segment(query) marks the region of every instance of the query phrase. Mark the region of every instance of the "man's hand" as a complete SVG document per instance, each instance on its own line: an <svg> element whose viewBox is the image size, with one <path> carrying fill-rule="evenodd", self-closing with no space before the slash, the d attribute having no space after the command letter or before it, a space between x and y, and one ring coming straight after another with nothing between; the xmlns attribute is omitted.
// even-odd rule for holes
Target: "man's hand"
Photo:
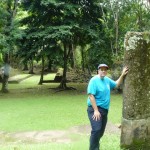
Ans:
<svg viewBox="0 0 150 150"><path fill-rule="evenodd" d="M94 115L92 116L93 120L97 121L100 120L101 115L99 111L98 110L94 110Z"/></svg>
<svg viewBox="0 0 150 150"><path fill-rule="evenodd" d="M128 72L129 68L126 66L125 66L122 71L122 76L125 76Z"/></svg>

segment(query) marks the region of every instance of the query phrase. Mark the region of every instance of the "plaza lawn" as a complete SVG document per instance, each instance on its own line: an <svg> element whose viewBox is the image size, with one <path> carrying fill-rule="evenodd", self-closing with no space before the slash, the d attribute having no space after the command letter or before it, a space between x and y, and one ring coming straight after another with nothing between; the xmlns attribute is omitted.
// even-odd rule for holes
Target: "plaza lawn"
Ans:
<svg viewBox="0 0 150 150"><path fill-rule="evenodd" d="M7 132L32 131L58 130L66 130L72 127L77 126L84 125L88 125L89 123L86 110L87 109L86 102L87 97L86 90L87 84L66 84L69 86L77 88L77 90L73 90L57 92L51 88L60 85L55 83L51 84L36 85L39 80L39 76L33 76L23 81L18 84L9 84L10 93L4 94L0 93L0 116L1 120L0 127L0 131ZM0 144L1 150L15 149L22 150L87 150L89 142L89 135L85 135L80 135L74 142L68 143L52 143L26 144L20 143L16 144L6 145ZM121 120L122 99L121 95L112 94L111 99L111 105L109 113L109 122L116 124L120 124ZM119 150L119 142L120 138L118 134L108 134L106 133L102 140L102 150Z"/></svg>

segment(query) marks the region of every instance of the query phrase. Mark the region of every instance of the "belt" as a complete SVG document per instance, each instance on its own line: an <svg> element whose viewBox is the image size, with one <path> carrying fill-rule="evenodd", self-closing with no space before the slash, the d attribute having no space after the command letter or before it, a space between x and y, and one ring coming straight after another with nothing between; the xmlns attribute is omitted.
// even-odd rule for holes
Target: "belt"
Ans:
<svg viewBox="0 0 150 150"><path fill-rule="evenodd" d="M97 107L106 111L107 111L109 110L101 107L102 106L97 106ZM91 105L87 107L93 107Z"/></svg>

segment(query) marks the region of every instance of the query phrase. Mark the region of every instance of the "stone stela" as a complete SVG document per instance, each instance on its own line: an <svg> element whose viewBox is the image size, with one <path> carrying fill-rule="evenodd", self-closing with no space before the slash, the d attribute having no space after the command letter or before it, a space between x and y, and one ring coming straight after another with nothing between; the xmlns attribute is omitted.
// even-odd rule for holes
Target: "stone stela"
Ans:
<svg viewBox="0 0 150 150"><path fill-rule="evenodd" d="M150 150L150 32L128 32L125 37L124 46L125 46L124 61L124 66L128 66L129 67L129 71L126 77L125 77L123 89L123 112L122 117L121 138L121 146L122 148L126 148L130 150Z"/></svg>

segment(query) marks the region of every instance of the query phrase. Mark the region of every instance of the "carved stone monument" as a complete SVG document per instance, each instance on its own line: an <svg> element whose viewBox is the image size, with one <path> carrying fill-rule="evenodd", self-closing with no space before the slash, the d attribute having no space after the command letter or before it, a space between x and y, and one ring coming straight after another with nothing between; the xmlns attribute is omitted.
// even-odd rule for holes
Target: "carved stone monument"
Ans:
<svg viewBox="0 0 150 150"><path fill-rule="evenodd" d="M150 150L150 32L128 32L125 37L125 42L124 40L125 48L124 65L129 67L129 71L126 77L125 76L123 91L123 115L122 119L121 138L121 146L122 148L126 148L130 150Z"/></svg>

